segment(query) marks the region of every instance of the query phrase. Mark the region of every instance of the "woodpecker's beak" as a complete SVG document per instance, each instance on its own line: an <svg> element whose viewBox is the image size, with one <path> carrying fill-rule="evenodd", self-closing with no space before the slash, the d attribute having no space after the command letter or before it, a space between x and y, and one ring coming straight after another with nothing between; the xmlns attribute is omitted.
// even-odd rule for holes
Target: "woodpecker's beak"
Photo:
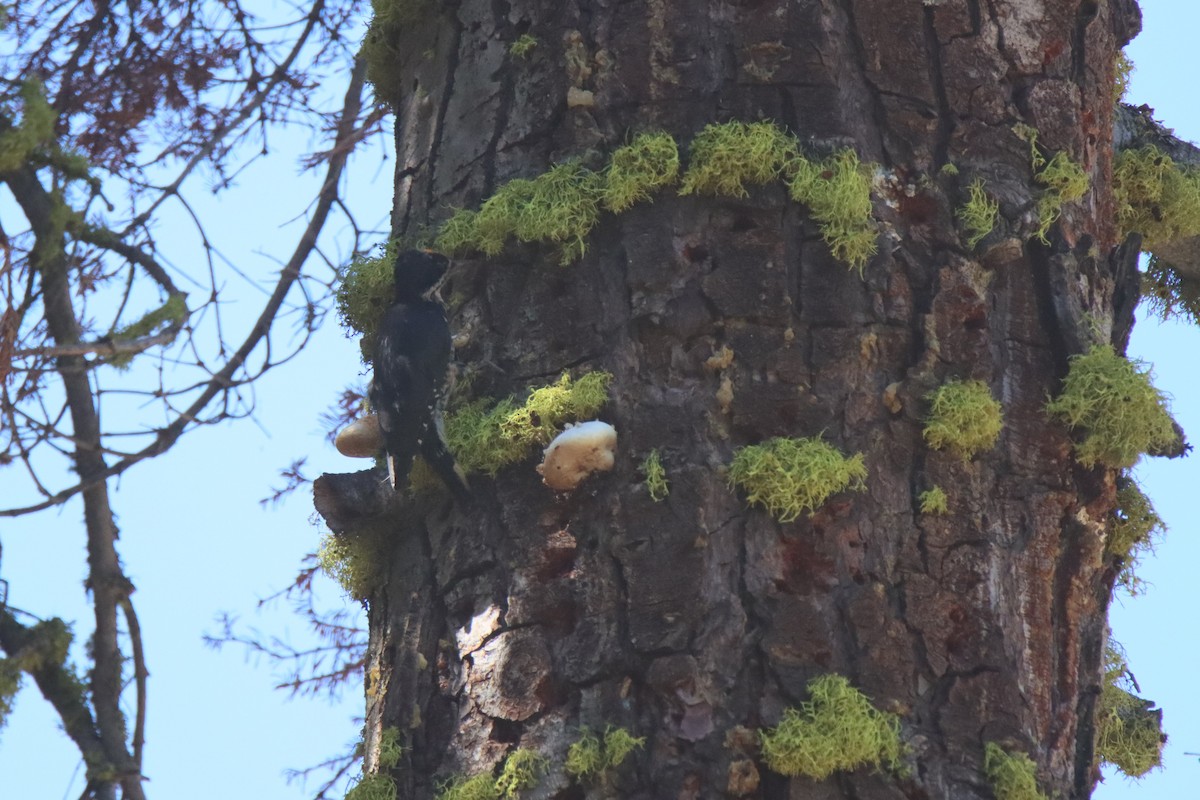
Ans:
<svg viewBox="0 0 1200 800"><path fill-rule="evenodd" d="M448 277L448 270L441 278L422 295L423 299L429 301L435 301L444 306L445 303L440 293L442 287L445 283Z"/></svg>

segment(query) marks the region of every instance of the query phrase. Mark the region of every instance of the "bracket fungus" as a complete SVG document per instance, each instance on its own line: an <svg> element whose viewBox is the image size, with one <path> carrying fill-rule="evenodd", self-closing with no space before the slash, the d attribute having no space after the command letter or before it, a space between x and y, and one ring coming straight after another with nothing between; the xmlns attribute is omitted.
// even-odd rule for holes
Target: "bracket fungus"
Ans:
<svg viewBox="0 0 1200 800"><path fill-rule="evenodd" d="M552 440L545 450L543 462L536 469L542 475L544 484L555 491L564 492L574 490L591 472L611 470L614 466L617 435L615 427L601 421L594 420L568 426L565 430Z"/></svg>

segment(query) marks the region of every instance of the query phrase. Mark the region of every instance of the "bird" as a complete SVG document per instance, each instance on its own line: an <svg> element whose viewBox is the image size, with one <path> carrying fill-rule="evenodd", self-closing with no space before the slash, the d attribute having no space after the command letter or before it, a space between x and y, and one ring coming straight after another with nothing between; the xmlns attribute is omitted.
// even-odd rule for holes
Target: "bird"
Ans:
<svg viewBox="0 0 1200 800"><path fill-rule="evenodd" d="M415 456L419 454L434 470L460 503L469 503L471 489L445 442L440 410L445 395L452 351L451 334L445 311L437 296L437 291L447 272L449 261L444 255L424 250L406 250L398 253L394 261L394 294L392 304L385 313L378 328L373 355L373 374L368 393L370 405L377 415L383 435L390 481L394 491L406 482Z"/></svg>

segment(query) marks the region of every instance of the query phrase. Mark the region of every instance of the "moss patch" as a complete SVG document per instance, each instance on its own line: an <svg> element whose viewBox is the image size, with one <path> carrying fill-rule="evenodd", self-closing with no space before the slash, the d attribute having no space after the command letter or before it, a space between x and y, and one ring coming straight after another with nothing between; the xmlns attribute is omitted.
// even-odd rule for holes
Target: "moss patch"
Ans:
<svg viewBox="0 0 1200 800"><path fill-rule="evenodd" d="M1087 191L1089 184L1087 173L1064 152L1055 153L1048 159L1037 144L1037 130L1027 125L1016 125L1013 131L1028 143L1030 148L1030 160L1036 182L1044 188L1038 203L1038 227L1034 234L1042 243L1049 243L1046 234L1059 217L1063 204L1080 200Z"/></svg>
<svg viewBox="0 0 1200 800"><path fill-rule="evenodd" d="M653 191L672 185L678 180L679 158L678 148L673 138L665 132L641 133L629 144L614 151L605 175L604 206L614 213L624 212L638 202L650 199Z"/></svg>
<svg viewBox="0 0 1200 800"><path fill-rule="evenodd" d="M1141 288L1142 298L1153 312L1164 318L1179 315L1193 324L1200 325L1200 281L1190 281L1183 279L1173 267L1152 254L1141 278Z"/></svg>
<svg viewBox="0 0 1200 800"><path fill-rule="evenodd" d="M400 100L403 84L403 74L401 68L404 54L395 46L403 32L428 17L433 9L432 0L372 0L371 4L374 14L362 44L361 52L367 67L367 81L371 83L378 98L394 106Z"/></svg>
<svg viewBox="0 0 1200 800"><path fill-rule="evenodd" d="M1137 232L1143 234L1143 248L1152 251L1158 246L1200 234L1200 169L1179 166L1166 154L1154 147L1123 150L1115 156L1113 172L1113 187L1117 208L1117 219L1123 233Z"/></svg>
<svg viewBox="0 0 1200 800"><path fill-rule="evenodd" d="M564 767L568 774L579 779L591 779L605 771L619 766L633 750L643 748L645 737L634 737L624 728L609 726L604 733L603 741L590 731L585 730L579 739L569 747Z"/></svg>
<svg viewBox="0 0 1200 800"><path fill-rule="evenodd" d="M823 238L835 257L860 271L876 251L876 234L872 223L871 188L871 168L862 164L853 150L845 149L817 163L796 156L790 164L789 192L792 199L807 205L813 217L819 222Z"/></svg>
<svg viewBox="0 0 1200 800"><path fill-rule="evenodd" d="M1136 688L1123 653L1119 647L1111 644L1106 648L1104 673L1100 697L1096 711L1097 736L1096 753L1100 761L1112 765L1129 777L1139 778L1162 765L1162 750L1166 739L1161 726L1161 711L1152 708L1154 704L1139 697L1130 690Z"/></svg>
<svg viewBox="0 0 1200 800"><path fill-rule="evenodd" d="M813 679L807 686L811 698L798 709L786 709L779 725L759 732L762 758L771 770L789 776L800 775L822 781L835 772L852 770L865 765L898 767L901 751L898 716L877 710L864 695L852 687L844 676L826 675Z"/></svg>
<svg viewBox="0 0 1200 800"><path fill-rule="evenodd" d="M339 320L345 330L363 335L364 349L364 360L369 361L369 343L373 343L376 330L393 300L394 264L397 244L390 242L377 248L374 255L365 254L356 257L342 270L335 294L335 303Z"/></svg>
<svg viewBox="0 0 1200 800"><path fill-rule="evenodd" d="M389 540L385 534L365 528L353 537L343 536L330 532L325 534L320 543L317 555L317 561L323 572L338 583L350 597L360 601L366 601L373 591L385 581L387 558L390 549Z"/></svg>
<svg viewBox="0 0 1200 800"><path fill-rule="evenodd" d="M603 177L574 161L556 165L535 179L515 179L505 184L475 212L460 210L443 227L436 240L437 248L448 254L476 250L490 256L498 255L511 237L524 242L555 243L561 250L560 263L566 265L583 256L587 250L586 237L596 223L606 184Z"/></svg>
<svg viewBox="0 0 1200 800"><path fill-rule="evenodd" d="M1073 356L1059 397L1047 404L1046 411L1073 428L1085 431L1083 440L1076 444L1077 459L1087 467L1099 464L1117 468L1130 468L1143 453L1175 442L1176 435L1164 395L1152 385L1150 368L1117 355L1110 345L1095 345L1085 354Z"/></svg>
<svg viewBox="0 0 1200 800"><path fill-rule="evenodd" d="M56 113L47 101L42 84L34 78L23 81L18 91L22 106L20 122L0 134L0 173L18 169L26 163L36 150L53 139ZM6 116L15 116L10 110L6 110Z"/></svg>
<svg viewBox="0 0 1200 800"><path fill-rule="evenodd" d="M848 489L864 489L867 472L862 453L847 458L835 448L818 438L792 438L776 437L758 445L747 446L738 450L729 468L730 483L746 491L748 503L762 505L782 523L794 521L804 512L819 508L832 494Z"/></svg>
<svg viewBox="0 0 1200 800"><path fill-rule="evenodd" d="M684 175L680 195L701 194L743 197L748 195L747 186L765 184L782 176L800 156L796 139L771 122L731 122L707 125L694 137L689 150L689 166Z"/></svg>
<svg viewBox="0 0 1200 800"><path fill-rule="evenodd" d="M922 514L935 514L940 515L948 513L948 498L944 491L939 487L936 486L919 494L920 510Z"/></svg>
<svg viewBox="0 0 1200 800"><path fill-rule="evenodd" d="M499 800L500 794L495 781L490 775L481 774L470 777L456 777L443 784L437 796L438 800Z"/></svg>
<svg viewBox="0 0 1200 800"><path fill-rule="evenodd" d="M1036 764L1024 753L1007 751L993 742L988 742L985 747L984 772L997 800L1047 800L1045 795L1037 789Z"/></svg>
<svg viewBox="0 0 1200 800"><path fill-rule="evenodd" d="M968 185L968 199L958 210L956 214L967 236L966 241L967 248L972 250L994 229L999 211L999 204L986 193L982 179L977 178Z"/></svg>
<svg viewBox="0 0 1200 800"><path fill-rule="evenodd" d="M521 36L509 45L509 53L514 56L523 59L527 57L538 44L538 39L527 33Z"/></svg>
<svg viewBox="0 0 1200 800"><path fill-rule="evenodd" d="M1001 405L992 396L986 384L977 380L965 381L951 380L925 397L930 402L930 411L923 432L924 440L934 449L948 449L968 461L977 453L993 447L1003 426Z"/></svg>
<svg viewBox="0 0 1200 800"><path fill-rule="evenodd" d="M510 754L506 760L499 776L495 781L497 796L506 800L515 800L522 790L534 787L548 767L548 759L529 749L518 749Z"/></svg>
<svg viewBox="0 0 1200 800"><path fill-rule="evenodd" d="M665 470L662 465L658 450L654 448L641 464L641 471L645 479L645 485L652 500L659 502L669 494L669 484L666 478Z"/></svg>
<svg viewBox="0 0 1200 800"><path fill-rule="evenodd" d="M1150 500L1141 490L1137 483L1126 475L1118 479L1117 503L1106 539L1106 553L1120 560L1120 569L1116 582L1132 595L1140 594L1142 583L1135 573L1142 556L1153 550L1155 542L1166 533L1166 525L1156 512Z"/></svg>
<svg viewBox="0 0 1200 800"><path fill-rule="evenodd" d="M501 469L525 458L538 446L546 446L569 422L593 418L607 401L612 374L592 371L573 381L565 372L556 383L531 390L525 401L520 404L512 397L497 401L477 400L446 414L444 424L447 445L466 474L481 473L493 476Z"/></svg>

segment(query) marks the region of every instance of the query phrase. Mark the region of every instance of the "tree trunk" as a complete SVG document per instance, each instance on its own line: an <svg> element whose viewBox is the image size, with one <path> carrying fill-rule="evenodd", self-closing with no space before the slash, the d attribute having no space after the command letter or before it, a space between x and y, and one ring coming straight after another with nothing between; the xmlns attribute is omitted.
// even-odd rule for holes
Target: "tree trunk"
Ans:
<svg viewBox="0 0 1200 800"><path fill-rule="evenodd" d="M591 368L614 374L602 417L619 430L617 467L563 497L542 486L532 460L474 480L475 508L393 499L331 475L318 484L318 505L335 531L349 535L365 525L395 530L386 584L369 597L368 742L395 726L406 749L393 773L400 798L432 798L445 777L489 772L517 747L539 751L549 766L527 797L992 798L982 764L987 741L1033 757L1041 790L1052 796L1086 798L1096 781L1093 721L1114 569L1104 559L1104 523L1114 503L1114 472L1076 463L1069 431L1042 411L1075 355L1097 341L1124 344L1136 295L1135 248L1117 241L1111 186L1114 55L1138 23L1133 4L1069 0L825 0L500 2L465 0L431 12L393 41L398 60L396 236L445 219L448 206L476 207L508 179L534 176L566 158L609 152L642 130L666 130L683 146L710 122L772 120L818 150L848 146L877 167L872 198L879 252L860 274L834 259L809 213L776 184L753 189L747 198L679 196L670 188L625 214L603 214L581 262L563 268L547 247L515 245L496 258L458 258L449 290L458 361L476 368L472 395L499 397ZM905 769L843 771L822 782L767 770L753 735L808 699L809 680L840 673L882 710L900 715ZM730 487L725 469L737 448L776 436L821 436L843 452L865 454L866 491L841 493L795 522L781 523ZM1003 405L1005 425L996 446L967 462L922 440L927 393L953 378L983 380ZM1018 123L1035 128L1041 153L1064 153L1085 169L1091 188L1050 230L1048 245L1033 237L1040 187ZM569 744L612 725L646 740L605 782L574 781L563 769ZM975 177L1001 202L997 228L972 250L954 217ZM661 452L671 494L655 503L644 486L638 463L655 447ZM947 515L920 514L918 494L937 485L950 496ZM527 32L537 43L523 58L508 47ZM732 363L707 361L728 346Z"/></svg>

